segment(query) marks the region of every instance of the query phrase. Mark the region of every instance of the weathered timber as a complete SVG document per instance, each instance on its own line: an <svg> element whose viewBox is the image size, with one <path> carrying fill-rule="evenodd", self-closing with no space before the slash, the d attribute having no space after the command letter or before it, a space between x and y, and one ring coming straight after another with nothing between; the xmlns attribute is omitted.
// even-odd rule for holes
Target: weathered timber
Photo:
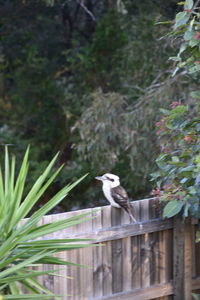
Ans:
<svg viewBox="0 0 200 300"><path fill-rule="evenodd" d="M173 273L174 281L174 300L192 300L192 252L193 254L192 247L192 224L189 218L185 220L179 217L174 217L174 243L173 247L174 259Z"/></svg>
<svg viewBox="0 0 200 300"><path fill-rule="evenodd" d="M173 295L173 281L169 281L171 282L160 284L156 284L146 288L133 289L135 290L115 294L110 296L106 296L99 298L87 299L90 300L147 300L154 299L159 297L169 296ZM199 277L192 280L192 290L196 291L194 290L200 289L200 277Z"/></svg>
<svg viewBox="0 0 200 300"><path fill-rule="evenodd" d="M69 236L72 238L81 238L94 239L94 243L104 242L124 238L131 236L136 236L148 233L161 231L173 228L173 219L159 220L161 219L153 219L155 220L142 221L137 223L133 223L115 226L99 229L92 231L76 234Z"/></svg>
<svg viewBox="0 0 200 300"><path fill-rule="evenodd" d="M134 215L137 221L136 223L130 223L128 214L119 209L108 206L64 213L55 215L48 215L43 218L43 224L56 220L66 219L87 212L94 218L52 234L45 236L44 239L58 238L86 238L93 239L93 243L101 243L101 247L93 247L67 251L55 254L58 256L72 262L86 265L90 268L82 268L66 266L62 266L59 275L70 276L74 279L69 279L65 277L54 278L51 276L44 276L40 278L41 282L52 291L61 294L71 296L63 296L63 300L131 300L151 299L158 300L174 300L173 296L184 289L184 299L181 295L181 300L187 299L186 291L198 292L200 288L200 245L194 242L196 226L196 221L192 223L192 235L189 234L190 228L183 229L181 222L179 228L174 229L174 219L162 220L162 206L156 198L137 201L132 202ZM51 269L56 267L46 265L39 268L43 269ZM184 238L179 238L181 233L184 233ZM192 286L190 278L193 277Z"/></svg>
<svg viewBox="0 0 200 300"><path fill-rule="evenodd" d="M154 285L150 287L143 288L137 289L132 290L134 291L129 291L115 294L111 296L107 296L99 298L89 299L87 300L147 300L154 299L158 297L161 297L171 295L173 294L173 287L172 283L167 283L165 284L160 284Z"/></svg>

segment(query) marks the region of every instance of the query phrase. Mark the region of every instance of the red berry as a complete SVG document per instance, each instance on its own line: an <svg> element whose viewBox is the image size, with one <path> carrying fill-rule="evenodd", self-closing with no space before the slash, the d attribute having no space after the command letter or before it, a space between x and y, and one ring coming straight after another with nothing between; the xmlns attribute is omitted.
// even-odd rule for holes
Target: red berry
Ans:
<svg viewBox="0 0 200 300"><path fill-rule="evenodd" d="M175 101L171 103L170 106L172 109L176 107L181 105L181 103L177 101Z"/></svg>
<svg viewBox="0 0 200 300"><path fill-rule="evenodd" d="M191 143L193 140L191 136L185 136L184 139L186 142Z"/></svg>
<svg viewBox="0 0 200 300"><path fill-rule="evenodd" d="M193 39L198 40L200 39L200 32L196 32L196 33L193 37Z"/></svg>

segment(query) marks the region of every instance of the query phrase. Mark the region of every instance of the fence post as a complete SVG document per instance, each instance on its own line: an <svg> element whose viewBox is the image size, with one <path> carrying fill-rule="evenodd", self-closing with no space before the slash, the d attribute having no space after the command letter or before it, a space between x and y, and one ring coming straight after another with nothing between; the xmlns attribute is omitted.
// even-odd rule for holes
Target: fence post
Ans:
<svg viewBox="0 0 200 300"><path fill-rule="evenodd" d="M174 294L174 300L192 300L192 242L192 225L190 217L184 220L179 217L174 217L174 238L173 243L174 261L173 272Z"/></svg>

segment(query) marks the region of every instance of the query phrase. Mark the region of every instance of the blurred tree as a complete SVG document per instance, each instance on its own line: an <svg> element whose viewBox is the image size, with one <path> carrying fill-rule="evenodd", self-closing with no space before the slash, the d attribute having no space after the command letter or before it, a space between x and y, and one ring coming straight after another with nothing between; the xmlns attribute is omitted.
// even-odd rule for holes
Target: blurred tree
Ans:
<svg viewBox="0 0 200 300"><path fill-rule="evenodd" d="M134 198L147 194L150 189L148 183L148 175L154 167L152 162L158 151L154 127L155 120L159 119L158 107L168 104L173 99L183 97L188 93L187 78L182 79L178 74L174 79L168 78L171 73L168 57L173 54L175 45L171 46L168 38L160 39L170 28L155 26L155 22L169 18L173 18L178 9L175 0L136 1L126 0L122 1L70 0L29 0L25 1L7 0L0 0L1 33L0 64L1 79L0 88L0 144L10 143L14 145L15 152L19 157L28 143L32 145L31 167L33 171L30 183L37 177L38 167L43 166L57 151L61 149L60 163L66 163L65 171L53 188L57 189L63 182L76 179L86 172L90 173L84 184L80 185L68 201L64 205L64 209L69 209L74 206L98 205L98 192L93 180L97 173L106 171L115 172L123 177L123 183ZM107 158L110 153L112 159Z"/></svg>

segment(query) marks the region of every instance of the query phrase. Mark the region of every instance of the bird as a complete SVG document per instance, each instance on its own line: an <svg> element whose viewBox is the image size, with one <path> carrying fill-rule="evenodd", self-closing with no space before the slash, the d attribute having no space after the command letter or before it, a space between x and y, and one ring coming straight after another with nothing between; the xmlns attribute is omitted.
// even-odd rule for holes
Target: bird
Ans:
<svg viewBox="0 0 200 300"><path fill-rule="evenodd" d="M102 181L103 185L102 187L104 195L105 195L106 199L110 202L111 206L118 208L123 208L128 214L130 218L133 222L137 222L133 215L131 211L131 206L127 193L124 188L120 185L120 178L116 175L108 173L104 174L105 175L95 177L95 179Z"/></svg>

